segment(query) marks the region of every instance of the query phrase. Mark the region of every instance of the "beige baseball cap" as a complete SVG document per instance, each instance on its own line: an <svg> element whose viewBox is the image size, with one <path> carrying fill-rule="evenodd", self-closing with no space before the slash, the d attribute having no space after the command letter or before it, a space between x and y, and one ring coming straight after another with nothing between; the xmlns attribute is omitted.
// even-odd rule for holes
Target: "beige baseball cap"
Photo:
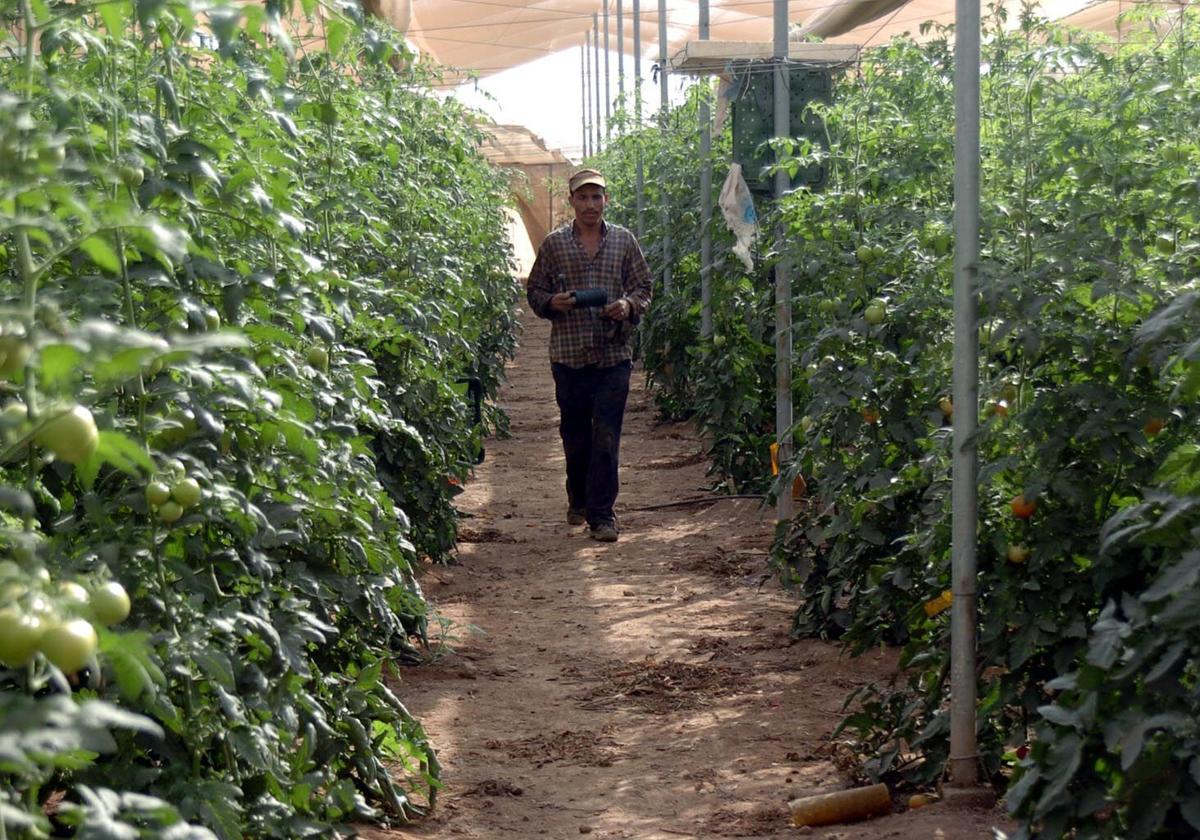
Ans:
<svg viewBox="0 0 1200 840"><path fill-rule="evenodd" d="M606 189L607 185L606 180L600 172L594 169L587 168L576 171L569 179L569 190L572 194L580 187L589 184L593 184Z"/></svg>

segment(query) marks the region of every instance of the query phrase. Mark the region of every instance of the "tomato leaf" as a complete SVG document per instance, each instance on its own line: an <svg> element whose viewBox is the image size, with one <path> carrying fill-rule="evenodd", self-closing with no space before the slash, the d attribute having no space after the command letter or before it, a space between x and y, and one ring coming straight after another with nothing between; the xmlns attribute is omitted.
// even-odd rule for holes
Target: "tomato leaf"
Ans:
<svg viewBox="0 0 1200 840"><path fill-rule="evenodd" d="M154 473L156 467L153 460L147 455L143 446L118 431L104 430L99 433L99 442L95 456L128 474L139 475L139 469L148 474Z"/></svg>
<svg viewBox="0 0 1200 840"><path fill-rule="evenodd" d="M80 244L80 248L102 269L115 274L120 272L120 260L115 250L105 239L98 235L93 235L83 240Z"/></svg>
<svg viewBox="0 0 1200 840"><path fill-rule="evenodd" d="M40 349L38 356L38 369L39 379L43 386L52 389L78 373L81 355L77 348L68 344L51 344Z"/></svg>
<svg viewBox="0 0 1200 840"><path fill-rule="evenodd" d="M346 22L338 18L333 18L327 21L325 30L327 51L332 55L336 56L339 55L349 36L350 32L349 27Z"/></svg>

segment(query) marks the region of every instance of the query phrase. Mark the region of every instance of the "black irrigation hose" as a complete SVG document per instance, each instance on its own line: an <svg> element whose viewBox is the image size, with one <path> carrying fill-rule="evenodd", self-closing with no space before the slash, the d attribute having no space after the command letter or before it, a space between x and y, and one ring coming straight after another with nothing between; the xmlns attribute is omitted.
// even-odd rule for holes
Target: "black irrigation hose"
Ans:
<svg viewBox="0 0 1200 840"><path fill-rule="evenodd" d="M647 506L631 508L626 508L625 512L649 511L669 508L711 503L727 500L752 499L764 499L766 494L732 494L721 496L698 497L671 502Z"/></svg>

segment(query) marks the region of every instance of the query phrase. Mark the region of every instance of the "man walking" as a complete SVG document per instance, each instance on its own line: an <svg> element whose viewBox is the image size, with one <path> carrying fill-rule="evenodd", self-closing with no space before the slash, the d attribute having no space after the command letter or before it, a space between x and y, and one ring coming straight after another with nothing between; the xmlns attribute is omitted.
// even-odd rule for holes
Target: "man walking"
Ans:
<svg viewBox="0 0 1200 840"><path fill-rule="evenodd" d="M540 246L527 283L527 299L534 313L551 321L550 353L567 473L568 523L578 525L587 522L592 537L603 542L616 542L619 532L613 508L619 489L618 467L620 435L630 381L632 328L650 306L651 272L633 233L602 218L608 199L605 178L595 169L581 169L569 179L570 202L575 221L552 232Z"/></svg>

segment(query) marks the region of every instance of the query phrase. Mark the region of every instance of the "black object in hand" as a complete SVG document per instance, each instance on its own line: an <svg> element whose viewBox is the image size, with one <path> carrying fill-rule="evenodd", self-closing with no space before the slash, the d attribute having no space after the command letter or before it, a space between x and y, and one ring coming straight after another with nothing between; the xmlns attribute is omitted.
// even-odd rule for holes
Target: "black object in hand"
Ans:
<svg viewBox="0 0 1200 840"><path fill-rule="evenodd" d="M608 296L606 290L599 288L589 288L571 291L576 307L602 307L608 304Z"/></svg>

